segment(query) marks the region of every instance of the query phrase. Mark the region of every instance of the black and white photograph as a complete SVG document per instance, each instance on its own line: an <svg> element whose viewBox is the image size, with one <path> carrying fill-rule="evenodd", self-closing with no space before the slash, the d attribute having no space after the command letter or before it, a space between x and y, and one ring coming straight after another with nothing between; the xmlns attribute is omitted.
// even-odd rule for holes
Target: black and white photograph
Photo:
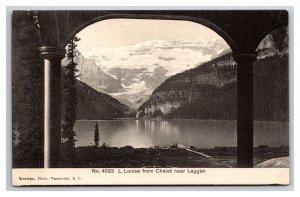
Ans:
<svg viewBox="0 0 300 197"><path fill-rule="evenodd" d="M11 12L12 139L12 177L14 186L35 185L159 185L185 184L189 185L216 184L226 185L235 184L276 184L289 185L290 152L289 67L289 11L280 9L272 10L133 10L33 10L15 10ZM231 178L227 178L221 173L230 173Z"/></svg>

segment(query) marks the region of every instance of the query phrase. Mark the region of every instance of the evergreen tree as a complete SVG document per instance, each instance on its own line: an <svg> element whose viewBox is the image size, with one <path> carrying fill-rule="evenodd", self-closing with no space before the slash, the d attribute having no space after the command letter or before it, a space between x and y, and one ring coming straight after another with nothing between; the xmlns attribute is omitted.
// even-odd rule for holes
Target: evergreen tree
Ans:
<svg viewBox="0 0 300 197"><path fill-rule="evenodd" d="M98 123L96 123L94 133L94 139L95 147L98 147L99 145L100 138L99 137L99 130Z"/></svg>
<svg viewBox="0 0 300 197"><path fill-rule="evenodd" d="M36 12L30 11L15 11L12 16L12 102L13 124L14 135L17 136L17 143L13 150L13 167L43 167L43 87L43 62L39 55L39 51L38 47L41 46L40 39L40 35L37 16Z"/></svg>
<svg viewBox="0 0 300 197"><path fill-rule="evenodd" d="M76 115L76 109L78 102L77 92L76 79L77 76L76 73L78 71L76 68L77 63L76 62L78 58L78 51L76 50L77 44L76 44L80 39L75 36L70 41L67 45L67 59L68 63L64 68L64 77L63 81L64 81L63 87L64 105L64 121L62 127L62 138L65 146L66 152L66 156L67 162L71 163L74 156L74 152L75 144L76 140L75 139L76 134L74 130L74 126L77 118Z"/></svg>

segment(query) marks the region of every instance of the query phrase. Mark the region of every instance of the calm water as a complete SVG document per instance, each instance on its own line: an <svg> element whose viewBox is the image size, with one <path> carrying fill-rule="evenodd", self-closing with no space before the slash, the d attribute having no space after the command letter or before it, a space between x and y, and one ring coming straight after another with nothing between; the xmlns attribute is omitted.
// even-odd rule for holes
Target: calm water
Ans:
<svg viewBox="0 0 300 197"><path fill-rule="evenodd" d="M87 146L93 143L94 128L97 121L98 122L100 133L100 145L104 142L108 145L114 147L120 147L128 145L135 147L152 147L154 146L167 147L174 143L177 143L185 145L192 145L201 148L212 148L216 146L236 146L236 121L222 121L200 120L99 120L91 121L83 120L81 121L77 121L75 130L77 134L77 139L76 146ZM288 123L266 122L255 122L254 127L254 146L261 145L277 146L288 145L288 132L289 130Z"/></svg>

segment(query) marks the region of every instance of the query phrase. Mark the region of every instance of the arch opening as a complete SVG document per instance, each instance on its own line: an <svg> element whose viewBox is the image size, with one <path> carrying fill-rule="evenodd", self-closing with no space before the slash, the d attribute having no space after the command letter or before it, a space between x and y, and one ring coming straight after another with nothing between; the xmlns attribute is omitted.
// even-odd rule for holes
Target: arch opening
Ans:
<svg viewBox="0 0 300 197"><path fill-rule="evenodd" d="M253 82L253 88L254 120L265 120L265 122L256 122L257 127L254 127L254 146L258 147L262 150L266 150L275 147L281 147L280 151L285 152L288 150L289 140L289 127L288 123L289 119L289 69L288 26L283 26L272 31L262 39L256 50L259 58L253 64L254 75ZM267 138L262 129L268 130L272 130L272 136ZM269 147L264 146L268 144Z"/></svg>
<svg viewBox="0 0 300 197"><path fill-rule="evenodd" d="M283 55L284 53L288 53L288 27L287 25L283 25L274 29L264 36L261 40L256 49L256 52L257 50L259 56L264 56L263 52L264 52L265 49L269 49L269 54L273 54L275 53ZM273 51L272 53L270 50L271 48Z"/></svg>
<svg viewBox="0 0 300 197"><path fill-rule="evenodd" d="M80 80L91 86L96 90L104 92L117 99L128 106L138 111L148 103L153 101L148 100L152 93L156 89L173 76L185 72L196 82L198 77L193 78L193 72L202 73L196 69L204 63L229 53L231 50L225 40L212 30L196 23L187 21L165 20L133 19L111 19L94 23L76 34L81 40L78 44L78 49L84 57L83 62L79 62L78 70L82 72ZM224 86L230 89L225 95L233 93L230 97L232 102L228 106L227 112L219 113L220 106L217 106L209 112L214 115L221 114L222 117L212 117L212 119L220 119L231 111L231 116L224 119L235 119L236 115L234 110L230 110L231 107L236 107L235 96L235 86L231 84L236 76L235 64L230 61L227 62L227 54L225 63L230 64L228 70L220 63L223 59L216 60L216 67L209 65L204 65L203 70L203 75L198 78L213 88L209 89L209 94ZM156 109L144 108L145 112L158 118L166 115L180 106L175 100L180 97L178 90L168 104L163 104ZM215 146L236 146L236 125L231 123L227 126L230 131L231 135L225 136L228 141L224 140L216 142ZM200 146L214 148L200 139L206 139L202 137L190 138L184 142L187 146L192 145L196 147ZM171 134L174 130L181 130L180 135L183 131L180 125L170 126L170 124L165 123L157 126L160 130L169 128ZM229 75L224 74L217 75L213 70L219 67L225 71L231 72ZM221 90L218 97L222 103L226 102ZM107 80L115 85L108 87L104 87ZM165 146L173 142L165 140L164 144L159 144L159 146ZM194 103L198 103L199 95L195 95ZM85 67L84 63L97 68L93 69ZM206 76L205 72L212 72L212 77ZM219 125L217 129L220 135L222 125ZM223 78L218 82L213 80L219 77ZM174 142L177 142L178 137L174 136ZM206 81L202 77L211 79ZM180 98L179 102L187 98ZM197 119L204 115L204 112ZM86 38L91 38L88 42ZM112 145L117 143L110 142ZM191 131L195 131L196 127ZM193 126L200 126L196 124Z"/></svg>

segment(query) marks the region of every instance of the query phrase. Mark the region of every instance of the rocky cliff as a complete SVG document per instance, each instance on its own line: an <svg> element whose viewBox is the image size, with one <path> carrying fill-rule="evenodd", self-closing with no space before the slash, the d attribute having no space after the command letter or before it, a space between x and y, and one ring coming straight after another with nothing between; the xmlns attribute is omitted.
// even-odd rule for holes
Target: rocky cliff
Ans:
<svg viewBox="0 0 300 197"><path fill-rule="evenodd" d="M81 81L87 84L93 88L99 91L109 93L118 92L122 92L123 90L121 83L121 78L117 78L103 71L100 67L96 65L96 60L92 58L86 58L81 55L78 59L78 63L77 68L80 72L80 76L79 77Z"/></svg>

